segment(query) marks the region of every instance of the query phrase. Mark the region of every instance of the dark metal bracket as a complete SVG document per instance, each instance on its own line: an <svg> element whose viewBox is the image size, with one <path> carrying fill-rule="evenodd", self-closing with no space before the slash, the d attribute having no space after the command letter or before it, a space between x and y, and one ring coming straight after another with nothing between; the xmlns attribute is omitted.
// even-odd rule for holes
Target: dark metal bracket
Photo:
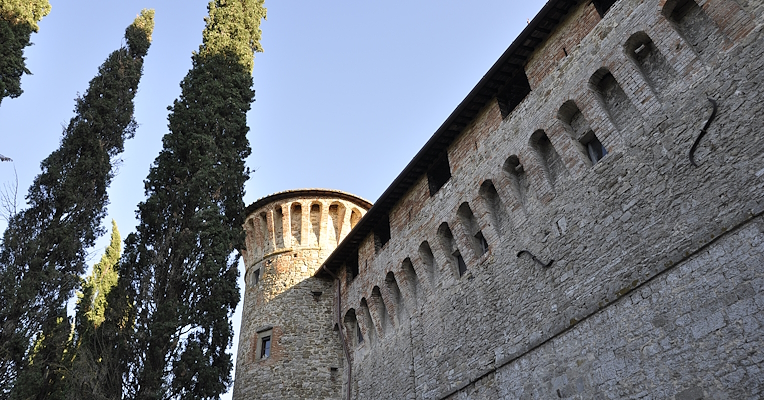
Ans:
<svg viewBox="0 0 764 400"><path fill-rule="evenodd" d="M532 260L540 265L541 267L546 268L551 267L554 261L554 259L552 259L547 263L546 264L540 260L534 255L530 252L526 250L522 250L516 254L519 259L523 253L526 253L531 256Z"/></svg>
<svg viewBox="0 0 764 400"><path fill-rule="evenodd" d="M690 162L693 166L698 167L694 159L694 154L701 139L706 133L708 127L715 117L717 112L717 104L715 100L707 96L708 101L710 102L713 107L712 113L704 125L696 139L693 144L689 152L689 158Z"/></svg>

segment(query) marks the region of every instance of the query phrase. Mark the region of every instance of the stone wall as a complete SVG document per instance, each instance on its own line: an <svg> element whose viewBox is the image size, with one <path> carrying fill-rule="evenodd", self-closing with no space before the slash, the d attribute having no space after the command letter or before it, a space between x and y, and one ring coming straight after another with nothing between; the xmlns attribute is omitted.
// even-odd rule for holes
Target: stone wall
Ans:
<svg viewBox="0 0 764 400"><path fill-rule="evenodd" d="M426 175L390 211L390 240L379 249L372 234L358 247L360 276L340 276L343 326L351 351L352 383L353 399L527 398L646 398L757 397L762 385L757 365L762 361L762 305L764 181L763 87L764 47L761 1L714 0L691 2L619 0L582 35L577 21L599 18L588 1L578 6L538 50L525 69L534 90L504 119L496 101L489 103L448 149L452 177L431 197ZM719 106L696 151L694 167L687 154L714 109L707 96ZM592 159L589 155L594 137L607 151L603 159ZM560 38L575 38L559 56Z"/></svg>
<svg viewBox="0 0 764 400"><path fill-rule="evenodd" d="M331 282L313 277L324 260L364 214L371 205L364 200L338 191L307 189L274 194L258 201L249 207L245 225L247 236L247 248L244 252L245 266L245 290L233 399L341 399L344 351L335 327L336 287ZM261 348L264 338L270 338L270 353L265 356Z"/></svg>

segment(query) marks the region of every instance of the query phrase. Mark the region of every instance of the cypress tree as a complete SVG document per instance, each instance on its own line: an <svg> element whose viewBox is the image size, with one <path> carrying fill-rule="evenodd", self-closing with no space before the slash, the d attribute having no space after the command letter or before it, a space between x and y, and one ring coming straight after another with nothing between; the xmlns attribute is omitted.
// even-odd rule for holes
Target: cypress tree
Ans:
<svg viewBox="0 0 764 400"><path fill-rule="evenodd" d="M155 160L145 183L147 199L138 206L139 226L126 240L121 279L129 280L129 295L135 320L135 352L128 376L135 378L126 386L131 391L127 396L142 399L177 398L213 399L219 397L231 384L232 356L226 351L231 344L233 332L230 320L239 298L237 263L239 256L235 251L243 244L242 216L243 210L243 186L248 177L243 161L251 152L247 137L246 114L254 97L251 74L255 52L260 50L260 20L266 17L262 0L214 0L209 3L202 45L192 56L192 67L181 83L181 95L169 109L169 132L163 137L163 149Z"/></svg>
<svg viewBox="0 0 764 400"><path fill-rule="evenodd" d="M29 352L24 368L20 371L10 397L13 400L40 399L65 400L65 378L71 370L72 359L69 351L71 329L72 325L67 315L65 306L57 309L57 317L49 319L43 322L42 334L38 335L35 343Z"/></svg>
<svg viewBox="0 0 764 400"><path fill-rule="evenodd" d="M108 199L106 190L113 176L112 161L123 150L125 140L134 136L136 124L133 118L133 101L142 72L143 58L147 52L153 27L153 10L144 10L126 30L126 46L112 53L100 67L97 76L91 81L85 94L76 100L75 115L65 129L59 147L41 163L42 172L35 179L27 195L28 208L10 218L0 246L0 396L8 395L20 370L30 367L31 357L25 357L36 336L50 337L49 331L56 329L62 310L78 285L86 266L87 249L93 246L95 239L104 232L100 226Z"/></svg>
<svg viewBox="0 0 764 400"><path fill-rule="evenodd" d="M94 265L91 274L83 281L81 291L78 295L76 318L76 332L80 338L87 336L89 332L101 326L105 319L105 312L107 305L107 297L117 282L119 274L116 267L122 252L121 237L116 222L112 220L112 230L110 243L100 261Z"/></svg>
<svg viewBox="0 0 764 400"><path fill-rule="evenodd" d="M20 82L22 74L32 74L26 67L25 60L23 53L24 49L31 44L31 34L39 29L37 23L50 12L51 7L48 0L0 0L0 104L5 97L15 98L22 94Z"/></svg>
<svg viewBox="0 0 764 400"><path fill-rule="evenodd" d="M84 280L77 304L73 334L69 350L71 362L71 371L66 374L66 399L122 399L122 375L124 371L124 341L122 336L129 331L125 323L128 311L120 306L125 303L120 297L117 286L119 274L118 265L121 254L121 238L116 223L112 221L111 241L100 261L94 265L91 274Z"/></svg>

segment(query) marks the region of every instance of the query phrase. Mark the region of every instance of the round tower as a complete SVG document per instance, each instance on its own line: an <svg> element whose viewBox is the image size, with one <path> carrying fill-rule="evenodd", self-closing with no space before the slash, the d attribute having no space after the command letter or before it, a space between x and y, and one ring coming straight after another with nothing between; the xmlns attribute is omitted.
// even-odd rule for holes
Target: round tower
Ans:
<svg viewBox="0 0 764 400"><path fill-rule="evenodd" d="M243 254L246 269L243 307L239 341L233 399L342 399L343 348L333 328L334 303L333 282L312 277L323 262L372 205L369 201L341 191L317 189L304 189L276 193L258 200L247 207L244 226L246 233L246 249Z"/></svg>

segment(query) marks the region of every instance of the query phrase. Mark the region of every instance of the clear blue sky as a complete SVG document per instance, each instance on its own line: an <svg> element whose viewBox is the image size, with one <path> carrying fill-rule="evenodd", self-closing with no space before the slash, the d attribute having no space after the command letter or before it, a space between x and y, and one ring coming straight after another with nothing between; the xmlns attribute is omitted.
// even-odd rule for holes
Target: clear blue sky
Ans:
<svg viewBox="0 0 764 400"><path fill-rule="evenodd" d="M253 73L256 99L248 116L252 154L247 163L254 172L246 187L245 204L277 191L310 187L338 189L375 201L440 125L482 77L545 2L541 0L516 1L508 0L311 1L267 0L268 20L262 23L264 53L257 54ZM19 177L19 206L23 208L25 192L39 171L39 162L57 147L62 130L72 116L75 96L85 91L106 56L122 44L124 30L142 8L156 9L156 26L136 100L136 119L139 125L135 138L128 142L110 191L109 213L104 226L114 217L124 238L135 227L136 204L144 199L143 180L160 149L162 136L167 132L167 108L179 94L179 83L191 66L190 55L200 45L207 0L51 0L52 11L40 24L40 33L32 35L33 46L26 49L27 65L34 75L22 78L23 95L17 99L5 99L0 106L0 154L13 158L14 163L0 163L0 185L14 181L14 165ZM99 259L108 238L103 238L91 253L91 264Z"/></svg>

